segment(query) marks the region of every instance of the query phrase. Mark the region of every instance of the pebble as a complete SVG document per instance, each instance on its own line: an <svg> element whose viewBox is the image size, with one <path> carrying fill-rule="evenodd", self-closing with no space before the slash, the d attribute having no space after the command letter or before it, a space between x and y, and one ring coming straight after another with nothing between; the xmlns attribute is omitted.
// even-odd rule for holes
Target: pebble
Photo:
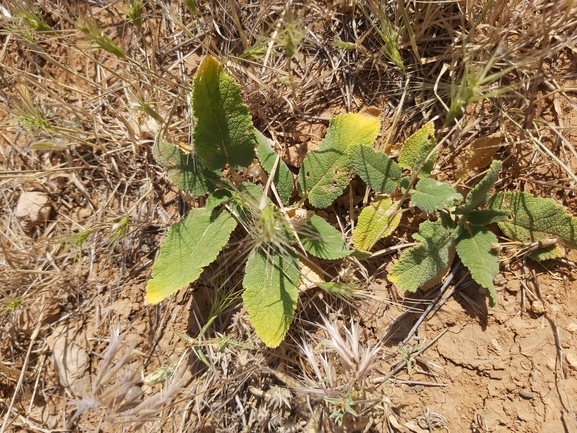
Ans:
<svg viewBox="0 0 577 433"><path fill-rule="evenodd" d="M29 191L31 192L23 192L20 196L15 211L15 216L18 220L26 233L30 233L35 227L44 223L49 217L52 209L50 204L48 195L41 192Z"/></svg>
<svg viewBox="0 0 577 433"><path fill-rule="evenodd" d="M569 367L574 370L577 370L577 357L571 352L566 352L566 360Z"/></svg>
<svg viewBox="0 0 577 433"><path fill-rule="evenodd" d="M545 308L543 303L539 300L535 300L532 304L532 310L534 313L539 315L544 313L545 312Z"/></svg>
<svg viewBox="0 0 577 433"><path fill-rule="evenodd" d="M534 394L530 392L523 391L519 393L520 394L518 395L524 399L530 400L534 398Z"/></svg>

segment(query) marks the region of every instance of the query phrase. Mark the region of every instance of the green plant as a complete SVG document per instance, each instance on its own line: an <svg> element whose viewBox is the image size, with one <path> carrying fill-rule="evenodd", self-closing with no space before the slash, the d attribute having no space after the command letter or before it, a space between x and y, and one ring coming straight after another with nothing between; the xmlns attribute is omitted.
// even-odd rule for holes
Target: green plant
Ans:
<svg viewBox="0 0 577 433"><path fill-rule="evenodd" d="M438 150L433 123L426 124L404 142L397 162L372 147L380 130L380 110L368 108L358 113L341 114L331 120L326 136L317 149L309 153L302 163L297 181L298 196L293 199L293 179L291 173L263 135L254 129L248 109L242 102L239 87L210 55L201 62L193 84L192 109L195 119L192 136L194 153L188 154L159 136L152 150L156 160L167 168L169 178L180 187L198 196L209 194L205 207L193 208L183 220L170 227L148 282L146 300L157 303L198 279L203 271L221 252L234 247L230 237L239 226L246 236L233 253L244 260L243 299L255 330L265 344L274 348L281 343L293 319L301 284L308 285L312 279L302 268L314 266L316 259L337 260L351 255L366 259L376 242L394 232L400 221L404 203L410 198L410 205L419 208L430 216L412 236L419 244L407 249L395 263L388 277L403 290L413 291L441 280L457 254L476 282L487 289L491 307L497 302L493 279L499 271L497 252L493 248L498 238L485 226L498 222L507 236L523 241L553 235L566 246L577 247L577 220L560 207L547 200L514 193L488 195L499 176L501 162L493 161L486 175L464 198L450 185L431 178ZM316 209L327 208L340 196L356 175L375 193L373 201L361 211L352 239L353 248L348 247L340 232L321 217L303 207L306 200ZM264 187L244 181L239 170L249 166L256 156L269 177ZM329 291L339 288L349 296L355 289L338 282L325 282L321 279L314 284ZM558 218L558 225L548 225L549 232L535 222ZM403 168L411 175L402 177Z"/></svg>

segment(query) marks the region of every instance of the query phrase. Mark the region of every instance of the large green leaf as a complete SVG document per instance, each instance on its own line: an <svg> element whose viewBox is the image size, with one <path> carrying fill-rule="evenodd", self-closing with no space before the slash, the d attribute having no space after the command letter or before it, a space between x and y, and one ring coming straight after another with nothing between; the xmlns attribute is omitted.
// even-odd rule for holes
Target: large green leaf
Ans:
<svg viewBox="0 0 577 433"><path fill-rule="evenodd" d="M401 219L401 213L397 213L393 218L389 218L394 210L391 206L392 202L391 198L382 198L373 202L362 210L358 218L357 225L353 233L353 245L360 250L368 250L373 246L375 242L392 234L398 225Z"/></svg>
<svg viewBox="0 0 577 433"><path fill-rule="evenodd" d="M284 205L288 204L290 198L293 190L293 176L287 165L281 159L277 166L273 179L273 181L278 191L281 200ZM277 153L273 149L267 138L259 131L255 129L255 134L258 145L257 148L257 154L260 162L265 171L270 175L277 157Z"/></svg>
<svg viewBox="0 0 577 433"><path fill-rule="evenodd" d="M200 159L194 155L185 152L176 146L162 138L158 137L155 142L152 149L155 160L166 169L169 179L179 187L197 196L205 195L214 191L216 187L215 184L220 180L220 174L207 168Z"/></svg>
<svg viewBox="0 0 577 433"><path fill-rule="evenodd" d="M497 303L496 293L493 281L495 277L499 272L498 255L492 248L492 244L498 243L497 237L489 230L482 226L472 226L469 230L465 229L456 241L456 250L461 261L467 268L470 272L473 279L488 291L490 307L495 307Z"/></svg>
<svg viewBox="0 0 577 433"><path fill-rule="evenodd" d="M417 184L415 188L416 190L411 197L411 204L426 212L431 213L444 208L452 207L458 202L462 202L463 197L453 189L451 185L436 180L431 178L422 178Z"/></svg>
<svg viewBox="0 0 577 433"><path fill-rule="evenodd" d="M367 113L348 113L337 116L331 120L326 136L317 150L310 152L302 163L299 174L298 183L299 191L307 196L311 205L320 208L326 208L337 198L341 195L354 174L353 166L354 156L358 147L362 145L372 145L378 134L380 127L380 122L378 118Z"/></svg>
<svg viewBox="0 0 577 433"><path fill-rule="evenodd" d="M434 134L435 132L433 123L429 122L423 126L409 137L403 144L398 160L400 166L407 169L416 170L424 163L422 168L417 177L426 177L430 175L433 169L438 156L436 152L425 162L426 157L436 147L436 142Z"/></svg>
<svg viewBox="0 0 577 433"><path fill-rule="evenodd" d="M467 213L467 223L474 225L486 225L499 222L504 220L509 216L509 212L505 210L487 209L481 210L474 210Z"/></svg>
<svg viewBox="0 0 577 433"><path fill-rule="evenodd" d="M227 164L236 167L247 167L254 158L255 137L252 119L247 107L242 101L240 86L229 76L224 72L220 63L211 56L206 56L200 65L194 80L192 98L193 112L196 120L193 135L194 148L196 153L210 169L221 169Z"/></svg>
<svg viewBox="0 0 577 433"><path fill-rule="evenodd" d="M495 160L491 164L487 173L484 177L467 195L464 205L458 207L455 211L456 214L465 214L474 210L485 203L489 192L498 178L502 165L500 161Z"/></svg>
<svg viewBox="0 0 577 433"><path fill-rule="evenodd" d="M371 146L365 145L361 145L356 148L353 160L353 166L355 173L372 189L387 194L391 194L397 187L397 183L401 176L402 171L400 166L390 159L385 153L375 151Z"/></svg>
<svg viewBox="0 0 577 433"><path fill-rule="evenodd" d="M407 249L395 263L388 275L388 279L399 286L403 290L414 292L420 287L438 275L439 271L449 266L450 251L454 243L454 231L447 220L441 218L435 222L429 221L425 221L420 224L419 231L413 234L413 238L421 242L421 244Z"/></svg>
<svg viewBox="0 0 577 433"><path fill-rule="evenodd" d="M300 274L298 258L295 252L289 250L281 253L271 246L265 245L252 251L247 261L243 285L245 289L243 297L251 322L262 341L269 347L277 347L283 340L292 322L298 299L298 289L300 282Z"/></svg>
<svg viewBox="0 0 577 433"><path fill-rule="evenodd" d="M349 250L339 231L318 215L313 215L307 222L298 228L298 234L303 246L307 252L318 258L330 260L334 260L348 256L353 253L353 250Z"/></svg>
<svg viewBox="0 0 577 433"><path fill-rule="evenodd" d="M193 208L182 221L172 225L169 229L165 240L160 249L160 254L152 269L152 279L148 281L146 299L150 303L158 303L180 289L186 287L200 276L204 267L208 265L215 260L218 254L228 241L231 234L237 224L236 220L227 212L214 213L204 208Z"/></svg>
<svg viewBox="0 0 577 433"><path fill-rule="evenodd" d="M499 226L507 238L525 243L532 243L556 237L563 244L572 248L577 248L577 217L573 217L565 208L549 198L538 198L528 193L520 192L499 192L490 198L487 204L488 208L494 210L503 210L510 213L509 219L498 222ZM552 250L549 248L551 254L542 256L532 255L538 259L551 258Z"/></svg>

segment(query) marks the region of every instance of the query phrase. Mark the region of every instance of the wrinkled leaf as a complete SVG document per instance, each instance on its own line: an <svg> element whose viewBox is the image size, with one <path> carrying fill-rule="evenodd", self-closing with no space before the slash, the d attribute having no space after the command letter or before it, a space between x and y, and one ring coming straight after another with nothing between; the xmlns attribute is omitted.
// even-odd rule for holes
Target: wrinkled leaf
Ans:
<svg viewBox="0 0 577 433"><path fill-rule="evenodd" d="M314 214L309 220L298 229L298 234L303 246L307 252L318 258L322 259L333 260L349 256L353 251L348 249L339 231L321 217Z"/></svg>
<svg viewBox="0 0 577 433"><path fill-rule="evenodd" d="M419 232L413 234L413 238L421 242L421 244L407 249L395 263L388 275L388 279L397 285L403 290L414 292L437 275L439 271L449 267L450 250L454 242L454 231L449 222L444 219L440 219L434 222L430 221L425 221L420 224Z"/></svg>
<svg viewBox="0 0 577 433"><path fill-rule="evenodd" d="M353 233L353 244L357 249L364 250L368 250L380 239L391 235L398 225L401 219L401 213L396 214L393 218L389 219L395 209L391 206L392 202L390 198L382 198L373 202L362 210L358 218L357 225Z"/></svg>
<svg viewBox="0 0 577 433"><path fill-rule="evenodd" d="M473 226L468 230L464 230L457 240L456 249L458 255L462 262L470 272L473 279L488 291L490 307L495 307L497 303L497 297L493 281L495 277L499 272L498 254L492 249L491 245L497 243L497 238L491 231L484 227L480 226Z"/></svg>
<svg viewBox="0 0 577 433"><path fill-rule="evenodd" d="M404 142L398 160L400 166L407 169L417 170L425 160L428 155L436 146L436 142L434 134L435 132L433 123L429 122L414 133ZM427 160L417 177L426 177L430 175L434 167L438 155L436 152Z"/></svg>
<svg viewBox="0 0 577 433"><path fill-rule="evenodd" d="M227 190L216 190L212 195L208 197L205 207L206 209L213 210L220 205L231 201L232 197L232 193Z"/></svg>
<svg viewBox="0 0 577 433"><path fill-rule="evenodd" d="M242 102L240 86L229 76L225 73L220 63L211 56L206 56L200 65L194 80L192 99L193 112L196 120L193 135L194 148L196 153L205 163L209 168L217 170L228 164L234 167L246 167L254 160L255 134L251 116L246 105Z"/></svg>
<svg viewBox="0 0 577 433"><path fill-rule="evenodd" d="M208 169L201 160L194 155L185 152L178 147L169 142L159 136L156 140L152 150L154 158L160 165L167 169L167 175L172 182L182 189L187 191L196 196L200 196L205 195L214 191L217 183L220 179L219 173Z"/></svg>
<svg viewBox="0 0 577 433"><path fill-rule="evenodd" d="M499 192L490 198L487 205L488 209L508 211L511 216L506 220L499 222L499 226L507 238L525 243L531 243L541 241L550 238L556 238L565 245L571 248L577 248L577 217L573 217L565 208L549 198L538 198L528 193L520 192ZM553 248L549 247L548 254L542 257L551 258L554 252ZM533 257L540 258L539 254L534 254Z"/></svg>
<svg viewBox="0 0 577 433"><path fill-rule="evenodd" d="M438 210L454 206L458 202L462 202L463 198L460 194L455 191L451 185L436 180L431 178L422 178L417 184L415 188L416 190L411 197L411 205L417 207L425 212L432 213Z"/></svg>
<svg viewBox="0 0 577 433"><path fill-rule="evenodd" d="M481 181L473 188L468 192L464 205L458 207L455 211L456 214L465 214L474 210L485 203L486 203L488 194L491 189L498 178L502 165L501 161L493 161L487 173Z"/></svg>
<svg viewBox="0 0 577 433"><path fill-rule="evenodd" d="M499 222L505 220L509 216L509 212L505 210L486 209L484 210L478 210L472 211L467 213L467 220L470 224L475 225L486 225Z"/></svg>
<svg viewBox="0 0 577 433"><path fill-rule="evenodd" d="M228 241L231 234L237 224L236 220L226 211L214 214L210 210L203 208L193 208L182 221L172 225L169 229L165 240L160 249L160 254L152 269L152 279L148 280L146 300L154 304L160 302L178 290L186 287L201 275L203 268L215 260L218 254Z"/></svg>
<svg viewBox="0 0 577 433"><path fill-rule="evenodd" d="M290 198L293 190L293 176L291 172L284 161L280 160L277 166L273 179L273 181L278 191L281 200L284 205L288 204ZM270 175L278 154L273 149L266 137L259 131L255 129L255 134L258 145L257 148L257 154L260 162L265 171Z"/></svg>
<svg viewBox="0 0 577 433"><path fill-rule="evenodd" d="M357 147L353 160L353 168L356 174L372 189L386 194L390 194L396 189L398 180L400 179L402 170L399 165L389 158L385 153L376 151L370 146L362 145Z"/></svg>
<svg viewBox="0 0 577 433"><path fill-rule="evenodd" d="M243 297L251 322L262 341L269 347L277 347L283 340L292 322L298 299L298 289L300 282L299 262L295 253L287 251L281 254L271 247L266 250L259 248L252 251L247 261L243 285L245 289Z"/></svg>
<svg viewBox="0 0 577 433"><path fill-rule="evenodd" d="M324 139L317 150L310 152L302 163L299 174L298 183L299 191L307 196L312 206L319 208L326 208L337 198L341 195L354 174L352 165L356 149L362 145L372 145L378 134L380 127L380 120L368 112L342 114L332 119Z"/></svg>

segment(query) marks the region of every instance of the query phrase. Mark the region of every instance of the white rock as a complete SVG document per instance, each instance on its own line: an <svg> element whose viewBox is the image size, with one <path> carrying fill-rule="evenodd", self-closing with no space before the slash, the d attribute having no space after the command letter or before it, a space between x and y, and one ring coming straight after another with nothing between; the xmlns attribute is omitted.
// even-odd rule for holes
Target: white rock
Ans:
<svg viewBox="0 0 577 433"><path fill-rule="evenodd" d="M25 232L30 232L35 227L45 222L49 218L51 210L48 195L40 192L31 191L29 192L23 192L18 201L15 211L15 215L22 226Z"/></svg>
<svg viewBox="0 0 577 433"><path fill-rule="evenodd" d="M577 357L571 352L567 352L566 355L566 359L568 366L574 370L577 370Z"/></svg>
<svg viewBox="0 0 577 433"><path fill-rule="evenodd" d="M55 331L47 339L47 344L52 353L52 359L54 367L59 376L60 383L71 390L76 396L81 396L87 385L88 378L86 374L89 367L89 357L88 353L85 349L87 342L85 333L72 328L64 323L53 330Z"/></svg>

